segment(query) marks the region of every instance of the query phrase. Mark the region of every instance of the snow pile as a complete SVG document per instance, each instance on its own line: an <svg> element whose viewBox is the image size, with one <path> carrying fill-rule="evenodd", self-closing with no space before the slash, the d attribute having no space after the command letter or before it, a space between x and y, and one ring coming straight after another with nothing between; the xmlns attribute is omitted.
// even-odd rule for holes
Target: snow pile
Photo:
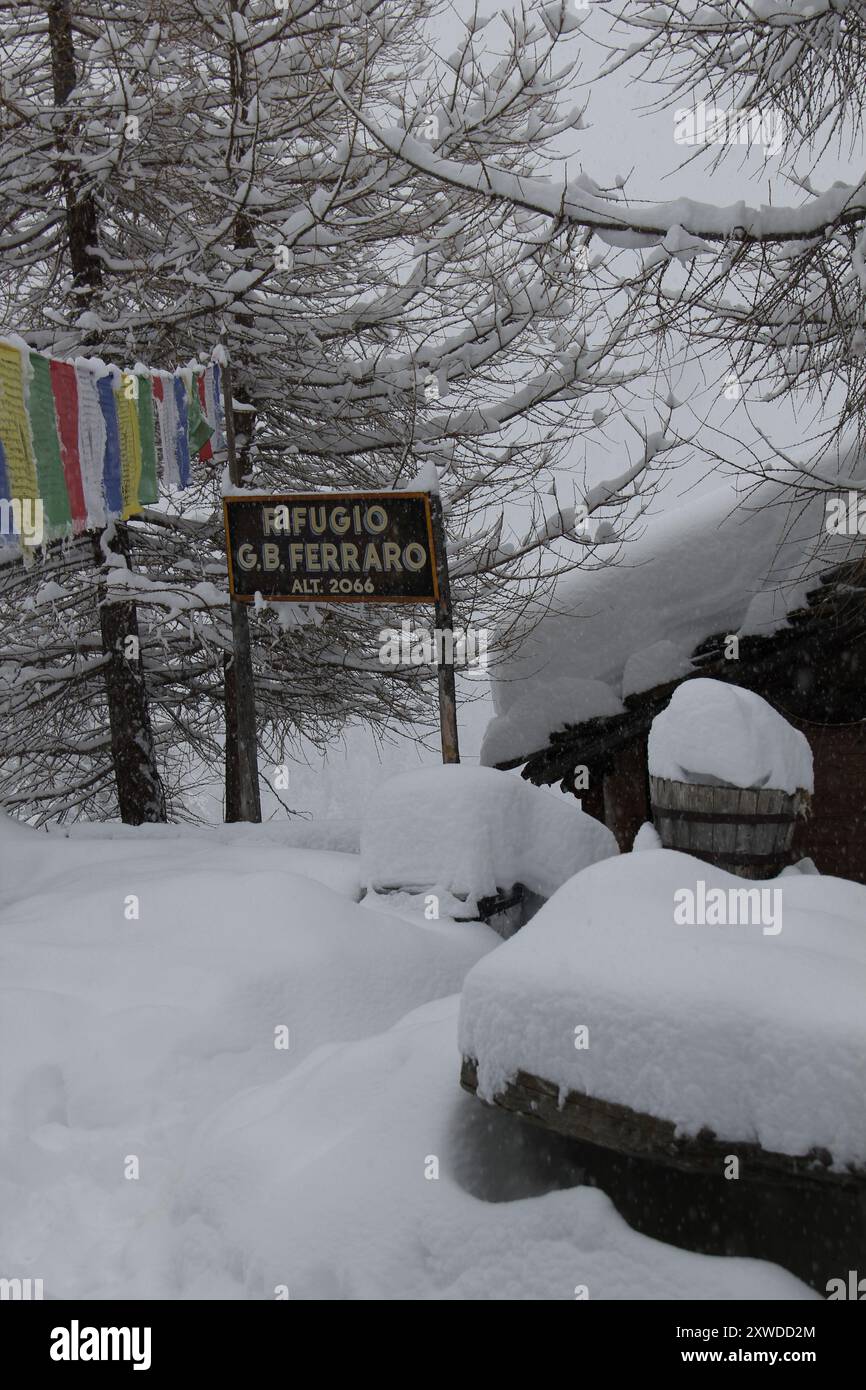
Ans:
<svg viewBox="0 0 866 1390"><path fill-rule="evenodd" d="M0 935L0 1217L4 1262L15 1275L45 1278L45 1297L171 1296L206 1258L199 1233L190 1228L188 1252L170 1245L175 1185L190 1136L213 1108L248 1088L280 1078L316 1050L379 1032L428 999L455 993L469 967L500 939L483 924L444 921L412 924L357 904L357 857L251 843L243 832L232 845L224 832L212 838L171 826L172 838L126 834L105 839L39 832L4 820L0 845L3 877ZM133 1182L124 1175L125 1155L138 1156L141 1177ZM218 1296L224 1272L210 1268L210 1296Z"/></svg>
<svg viewBox="0 0 866 1390"><path fill-rule="evenodd" d="M458 1087L457 998L465 973L500 940L481 923L407 921L355 902L357 857L285 848L233 826L211 836L174 826L170 836L111 828L40 833L0 821L3 884L0 923L0 1224L6 1277L43 1278L45 1298L273 1299L284 1288L292 1299L574 1299L575 1285L586 1284L591 1298L814 1298L814 1293L786 1272L757 1261L706 1257L676 1250L630 1231L603 1194L588 1188L556 1139L489 1112Z"/></svg>
<svg viewBox="0 0 866 1390"><path fill-rule="evenodd" d="M706 863L672 850L645 850L592 866L566 884L527 926L470 972L464 985L460 1031L461 1053L478 1059L480 1091L487 1098L499 1093L520 1068L570 1091L589 1094L670 1121L691 1136L705 1125L726 1141L756 1142L775 1152L806 1155L815 1145L828 1149L837 1164L866 1164L866 1089L863 1066L866 1049L866 887L848 881L803 873L747 887L763 890L762 911L771 911L782 929L771 935L760 925L677 925L689 889L697 907L713 889L724 889L726 903L741 904L744 882ZM578 1026L588 1028L588 1048L574 1045Z"/></svg>
<svg viewBox="0 0 866 1390"><path fill-rule="evenodd" d="M482 762L489 765L521 762L547 744L550 734L572 724L617 713L624 698L680 678L693 669L691 658L699 643L716 634L769 634L787 623L788 616L818 584L818 575L848 557L855 542L825 535L825 492L795 493L789 481L769 477L757 485L735 477L704 494L648 516L644 532L624 545L618 540L595 545L596 568L574 571L558 580L554 599L526 612L527 635L491 671L495 713L482 747ZM847 476L860 462L857 453L824 467L824 475Z"/></svg>
<svg viewBox="0 0 866 1390"><path fill-rule="evenodd" d="M683 682L675 691L668 706L652 722L648 744L649 775L677 781L750 788L776 789L792 794L799 789L812 793L813 785L812 751L806 738L763 698L751 691L717 680L697 678Z"/></svg>
<svg viewBox="0 0 866 1390"><path fill-rule="evenodd" d="M582 812L575 801L535 787L518 777L490 769L453 764L399 774L385 783L377 801L368 808L361 835L361 878L367 889L400 888L434 888L474 902L519 883L546 899L579 869L618 852L615 838L605 825Z"/></svg>
<svg viewBox="0 0 866 1390"><path fill-rule="evenodd" d="M231 1100L199 1131L178 1190L177 1250L191 1277L206 1259L231 1270L250 1296L269 1298L281 1284L295 1300L574 1300L577 1285L586 1285L590 1299L809 1299L817 1296L787 1272L753 1259L704 1257L672 1248L631 1231L602 1192L584 1185L565 1145L502 1114L493 1114L457 1086L459 1060L455 1045L458 998L427 1004L378 1037L317 1053L285 1078Z"/></svg>
<svg viewBox="0 0 866 1390"><path fill-rule="evenodd" d="M45 831L37 832L0 808L0 910L18 898L36 892L46 870L48 839ZM68 832L54 831L50 843L54 853L51 860L59 865L66 861Z"/></svg>
<svg viewBox="0 0 866 1390"><path fill-rule="evenodd" d="M644 822L636 834L632 846L632 852L639 852L663 848L661 838L652 822Z"/></svg>

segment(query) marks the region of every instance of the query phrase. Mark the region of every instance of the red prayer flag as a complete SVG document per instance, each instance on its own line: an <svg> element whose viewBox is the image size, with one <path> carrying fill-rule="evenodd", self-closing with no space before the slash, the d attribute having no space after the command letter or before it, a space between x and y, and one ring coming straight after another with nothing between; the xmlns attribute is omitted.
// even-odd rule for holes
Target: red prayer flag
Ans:
<svg viewBox="0 0 866 1390"><path fill-rule="evenodd" d="M203 372L198 375L197 381L198 393L202 411L206 419L205 373ZM208 440L199 451L198 456L200 460L205 461L212 459L213 455L213 448L210 440ZM209 424L213 422L208 421Z"/></svg>
<svg viewBox="0 0 866 1390"><path fill-rule="evenodd" d="M78 439L78 394L75 367L70 363L51 358L49 362L51 387L57 423L61 457L74 532L78 534L86 528L87 512L82 479Z"/></svg>

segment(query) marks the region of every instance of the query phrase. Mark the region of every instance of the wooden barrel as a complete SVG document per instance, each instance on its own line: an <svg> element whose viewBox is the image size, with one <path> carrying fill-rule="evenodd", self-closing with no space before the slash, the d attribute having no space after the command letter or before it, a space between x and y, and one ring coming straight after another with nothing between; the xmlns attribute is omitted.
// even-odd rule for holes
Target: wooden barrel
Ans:
<svg viewBox="0 0 866 1390"><path fill-rule="evenodd" d="M653 820L664 847L684 851L742 877L760 879L774 877L789 862L796 821L807 813L809 799L806 793L789 794L776 789L748 789L683 782L650 776L650 785Z"/></svg>

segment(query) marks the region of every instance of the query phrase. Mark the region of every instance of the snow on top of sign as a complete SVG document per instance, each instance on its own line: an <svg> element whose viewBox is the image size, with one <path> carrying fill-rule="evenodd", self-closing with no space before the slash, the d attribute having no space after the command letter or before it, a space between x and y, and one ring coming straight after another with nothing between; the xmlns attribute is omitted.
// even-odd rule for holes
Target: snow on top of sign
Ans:
<svg viewBox="0 0 866 1390"><path fill-rule="evenodd" d="M491 1099L522 1069L561 1088L610 1101L674 1123L685 1134L696 1135L705 1125L726 1142L759 1142L766 1150L803 1155L815 1146L829 1150L837 1164L866 1163L863 1057L866 1052L866 887L840 879L798 872L766 884L743 881L707 863L676 851L647 849L593 865L571 879L518 934L471 969L464 986L460 1030L461 1052L478 1060L480 1094ZM700 883L729 895L746 888L776 895L766 901L782 928L773 936L760 925L678 925L673 914L686 889L700 901ZM575 1026L587 1025L589 1047L575 1047Z"/></svg>
<svg viewBox="0 0 866 1390"><path fill-rule="evenodd" d="M776 789L792 794L799 789L813 791L812 751L804 735L785 720L768 702L752 691L716 680L697 678L685 682L675 690L668 706L652 721L648 746L649 771L652 776L682 781L714 784L719 782L739 787Z"/></svg>
<svg viewBox="0 0 866 1390"><path fill-rule="evenodd" d="M616 841L606 826L583 813L575 803L504 772L463 765L447 765L399 774L383 784L379 796L367 809L361 833L361 881L370 889L395 887L436 889L477 900L519 883L546 898L580 867L617 853Z"/></svg>
<svg viewBox="0 0 866 1390"><path fill-rule="evenodd" d="M852 541L823 534L827 492L795 495L787 480L771 476L745 491L741 480L727 479L718 488L647 518L644 531L623 546L619 541L596 546L593 570L575 570L558 581L553 601L527 614L528 636L509 651L491 672L495 715L487 730L481 756L486 765L526 758L546 745L552 732L591 718L616 713L625 697L688 674L694 649L711 635L769 633L786 623L790 612L801 606L820 572L851 554Z"/></svg>

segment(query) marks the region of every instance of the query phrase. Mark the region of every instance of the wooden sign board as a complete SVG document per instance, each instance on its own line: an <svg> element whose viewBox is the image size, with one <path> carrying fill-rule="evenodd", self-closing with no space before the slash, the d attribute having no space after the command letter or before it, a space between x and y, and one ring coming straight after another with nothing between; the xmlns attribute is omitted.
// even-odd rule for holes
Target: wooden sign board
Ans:
<svg viewBox="0 0 866 1390"><path fill-rule="evenodd" d="M224 501L230 594L239 601L252 602L258 592L266 601L339 602L436 603L440 597L429 493L420 492L371 492L225 496Z"/></svg>

